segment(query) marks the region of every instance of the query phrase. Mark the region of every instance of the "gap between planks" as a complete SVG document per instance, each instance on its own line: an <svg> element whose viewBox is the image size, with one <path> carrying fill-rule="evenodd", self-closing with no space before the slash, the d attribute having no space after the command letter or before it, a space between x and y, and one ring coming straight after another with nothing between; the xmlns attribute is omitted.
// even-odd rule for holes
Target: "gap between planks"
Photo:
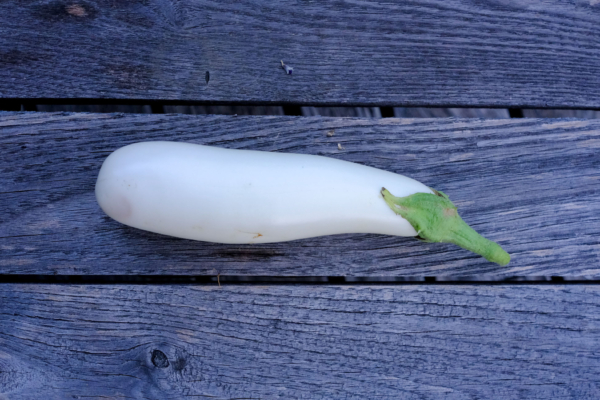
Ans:
<svg viewBox="0 0 600 400"><path fill-rule="evenodd" d="M583 277L542 276L522 277L514 277L501 280L489 280L472 277L464 277L458 280L450 278L430 276L400 277L374 276L357 277L345 276L244 276L228 275L206 276L152 275L49 275L1 274L0 279L0 284L64 284L105 285L121 284L136 285L194 285L198 286L231 285L344 285L352 286L387 285L503 285L560 285L564 284L573 285L582 284L591 285L600 284L600 279L587 279Z"/></svg>

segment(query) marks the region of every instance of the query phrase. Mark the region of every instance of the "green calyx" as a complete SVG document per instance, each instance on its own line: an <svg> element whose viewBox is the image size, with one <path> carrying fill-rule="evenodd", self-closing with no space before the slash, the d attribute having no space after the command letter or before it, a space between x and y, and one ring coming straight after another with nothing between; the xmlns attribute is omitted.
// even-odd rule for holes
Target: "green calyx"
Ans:
<svg viewBox="0 0 600 400"><path fill-rule="evenodd" d="M452 243L478 254L490 261L503 265L508 264L511 256L496 243L485 238L480 235L466 223L462 219L458 214L457 208L449 199L447 195L442 192L431 189L434 193L417 193L404 197L395 197L387 189L382 188L381 193L388 206L397 214L406 219L418 233L418 238L428 242L441 242Z"/></svg>

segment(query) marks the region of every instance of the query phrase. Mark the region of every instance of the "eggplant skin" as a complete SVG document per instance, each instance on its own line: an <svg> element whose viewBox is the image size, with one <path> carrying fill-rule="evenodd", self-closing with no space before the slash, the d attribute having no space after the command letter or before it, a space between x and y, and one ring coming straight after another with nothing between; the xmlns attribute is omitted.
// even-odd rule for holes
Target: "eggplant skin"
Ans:
<svg viewBox="0 0 600 400"><path fill-rule="evenodd" d="M432 193L431 189L416 180L383 170L322 156L219 148L189 143L158 141L136 143L121 148L109 155L100 169L95 190L98 203L107 215L119 222L135 228L181 238L220 243L264 243L286 241L327 235L349 233L369 233L416 237L416 232L409 222L395 214L382 199L381 188L386 187L397 196L406 196L416 193Z"/></svg>

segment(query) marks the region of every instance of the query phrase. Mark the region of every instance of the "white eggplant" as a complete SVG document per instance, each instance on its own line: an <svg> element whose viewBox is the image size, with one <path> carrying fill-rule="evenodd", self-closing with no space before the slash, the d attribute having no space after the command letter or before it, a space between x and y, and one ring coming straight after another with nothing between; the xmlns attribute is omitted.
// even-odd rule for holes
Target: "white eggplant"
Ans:
<svg viewBox="0 0 600 400"><path fill-rule="evenodd" d="M448 215L448 204L431 206L408 215L401 215L406 208L402 201L422 202L413 195L418 194L428 200L447 202L456 210L446 196L408 177L362 165L320 156L226 149L179 142L143 142L126 146L115 151L103 163L96 185L96 198L103 211L118 222L140 229L181 238L220 243L267 243L346 233L369 233L404 236L417 236L428 241L450 241L473 251L473 245L435 237L435 233L449 229L428 226L429 222L413 221L415 215L428 218L436 213L429 208L436 207ZM475 233L474 240L485 248L491 243L503 252L500 247ZM504 264L509 262L504 258L492 261ZM475 251L489 259L485 251Z"/></svg>

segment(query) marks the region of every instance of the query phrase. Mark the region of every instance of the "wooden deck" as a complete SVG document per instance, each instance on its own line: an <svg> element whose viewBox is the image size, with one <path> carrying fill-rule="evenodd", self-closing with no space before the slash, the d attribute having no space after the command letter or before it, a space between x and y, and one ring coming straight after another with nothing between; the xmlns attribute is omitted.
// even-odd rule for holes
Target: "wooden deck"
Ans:
<svg viewBox="0 0 600 400"><path fill-rule="evenodd" d="M0 2L0 109L33 112L0 112L0 400L105 399L595 399L600 398L600 200L600 128L599 109L600 5L599 1L445 0L395 2L262 2L67 0L9 1ZM105 216L96 203L93 190L100 165L112 151L127 144L147 140L174 140L231 148L324 155L404 174L449 194L465 220L485 236L500 243L512 256L511 264L502 268L455 246L380 235L339 235L267 245L221 245L170 238L124 226ZM523 118L512 118L519 107L562 108L564 119L549 119L546 110L522 110ZM492 107L465 111L413 107ZM281 59L295 68L291 76L280 68ZM354 109L325 109L316 107L352 105Z"/></svg>

